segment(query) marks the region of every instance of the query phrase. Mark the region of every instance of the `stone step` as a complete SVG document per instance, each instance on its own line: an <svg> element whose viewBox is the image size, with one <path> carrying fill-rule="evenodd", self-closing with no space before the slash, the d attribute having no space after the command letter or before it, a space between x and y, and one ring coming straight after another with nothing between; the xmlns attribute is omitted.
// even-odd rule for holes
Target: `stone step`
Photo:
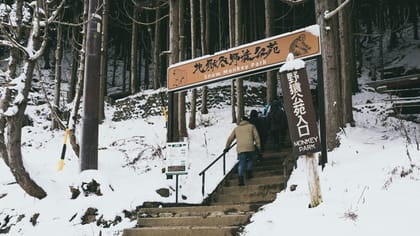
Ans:
<svg viewBox="0 0 420 236"><path fill-rule="evenodd" d="M284 171L282 167L281 169L270 170L266 171L258 171L253 173L254 177L261 177L278 176L282 176ZM238 179L238 175L235 171L231 176L230 179Z"/></svg>
<svg viewBox="0 0 420 236"><path fill-rule="evenodd" d="M197 216L201 216L205 217L210 216L231 215L236 214L244 214L247 212L256 212L261 205L259 204L230 204L232 205L214 206L216 205L204 206L196 206L174 207L152 208L140 208L138 212L138 218L153 217L176 217Z"/></svg>
<svg viewBox="0 0 420 236"><path fill-rule="evenodd" d="M216 193L220 195L227 194L249 194L259 192L279 192L284 188L285 184L281 182L268 184L270 183L258 184L251 184L251 180L245 180L245 185L243 186L231 186L222 188Z"/></svg>
<svg viewBox="0 0 420 236"><path fill-rule="evenodd" d="M285 177L282 175L276 175L272 176L255 176L254 178L246 180L247 184L251 185L258 184L264 184L281 183L285 182ZM238 178L232 178L228 180L227 180L225 184L226 187L233 186L237 186L238 184Z"/></svg>
<svg viewBox="0 0 420 236"><path fill-rule="evenodd" d="M256 165L260 166L277 165L282 165L282 164L285 159L286 158L279 157L275 156L277 157L263 157L263 158L256 161Z"/></svg>
<svg viewBox="0 0 420 236"><path fill-rule="evenodd" d="M123 232L123 236L234 236L240 227L236 226L223 226L225 227L209 226L202 227L196 226L179 226L175 227L151 227L139 228L125 229Z"/></svg>
<svg viewBox="0 0 420 236"><path fill-rule="evenodd" d="M237 226L242 225L248 222L252 214L248 212L248 213L233 215L208 216L207 217L203 216L197 216L175 217L166 217L144 218L139 218L137 227L148 227L171 226Z"/></svg>
<svg viewBox="0 0 420 236"><path fill-rule="evenodd" d="M267 172L278 171L283 170L283 166L277 165L273 165L275 166L255 166L253 167L253 171L254 175L261 172ZM233 174L237 173L237 168L231 173Z"/></svg>
<svg viewBox="0 0 420 236"><path fill-rule="evenodd" d="M218 205L231 204L235 203L236 204L260 203L263 204L270 202L271 202L276 199L277 193L278 192L262 191L261 192L243 193L237 192L239 193L227 194L222 194L213 196L212 200L212 204Z"/></svg>

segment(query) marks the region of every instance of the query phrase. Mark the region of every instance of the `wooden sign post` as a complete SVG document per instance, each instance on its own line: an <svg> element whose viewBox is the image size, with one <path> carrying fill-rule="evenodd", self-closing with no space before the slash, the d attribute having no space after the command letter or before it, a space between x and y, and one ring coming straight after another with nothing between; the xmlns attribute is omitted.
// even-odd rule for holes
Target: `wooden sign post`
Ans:
<svg viewBox="0 0 420 236"><path fill-rule="evenodd" d="M315 153L321 151L321 146L317 126L315 113L304 61L300 59L294 59L293 54L290 53L285 64L280 69L280 79L282 90L284 106L287 115L289 131L294 154L297 156L305 156L307 167L308 182L311 199L310 207L315 207L322 202L318 171L318 159Z"/></svg>

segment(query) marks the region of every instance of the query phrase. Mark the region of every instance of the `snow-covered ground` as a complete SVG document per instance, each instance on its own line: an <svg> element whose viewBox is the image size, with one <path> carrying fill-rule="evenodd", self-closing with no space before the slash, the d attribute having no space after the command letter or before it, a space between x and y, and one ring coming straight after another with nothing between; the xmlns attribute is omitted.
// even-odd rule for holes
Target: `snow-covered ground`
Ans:
<svg viewBox="0 0 420 236"><path fill-rule="evenodd" d="M1 229L11 225L9 235L48 235L57 231L62 235L100 235L117 235L126 227L133 227L136 222L125 217L123 210L131 211L146 201L175 202L175 180L167 180L161 169L165 166L164 151L166 131L163 118L159 116L118 122L111 122L113 107L107 107L107 120L100 125L99 152L99 171L79 172L79 161L71 150L67 151L63 172L57 171L64 133L60 131L50 131L42 115L34 114L48 114L47 107L29 107L28 114L35 118L33 127L24 127L22 147L25 165L32 178L44 188L49 196L39 201L25 194L15 182L4 162L0 161L0 220ZM289 181L287 189L279 193L277 199L252 218L252 223L245 227L244 235L277 235L281 234L301 235L305 233L333 235L394 235L398 232L416 236L416 215L420 210L420 176L419 125L386 116L387 104L383 100L386 96L363 90L363 92L354 96L356 127L347 127L340 134L341 146L328 154L329 162L320 174L323 203L315 208L308 208L309 198L304 159L300 159ZM197 174L220 153L227 137L234 125L230 121L230 108L226 107L222 109L212 109L208 115L199 117L199 127L189 133L189 175L180 176L180 202L197 203L201 201L201 179ZM97 208L97 219L111 222L121 216L121 222L106 229L93 223L81 225L81 218L89 207ZM221 178L221 165L216 166L208 173L206 191L210 192ZM81 186L83 182L89 182L93 179L99 182L102 195L84 195ZM155 191L160 188L171 188L171 195L167 198L160 197ZM82 191L76 199L71 199L70 185ZM228 158L228 167L234 166L236 159L232 152ZM35 226L30 222L30 218L39 212ZM294 192L289 189L292 184L298 186ZM403 131L409 132L407 137Z"/></svg>

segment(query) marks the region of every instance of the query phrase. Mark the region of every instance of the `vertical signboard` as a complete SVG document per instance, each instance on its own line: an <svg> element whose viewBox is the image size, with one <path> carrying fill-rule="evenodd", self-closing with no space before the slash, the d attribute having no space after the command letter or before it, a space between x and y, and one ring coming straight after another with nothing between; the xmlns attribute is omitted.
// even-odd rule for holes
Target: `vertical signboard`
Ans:
<svg viewBox="0 0 420 236"><path fill-rule="evenodd" d="M287 70L284 71L280 70L280 81L281 81L284 104L288 120L288 124L293 151L296 155L304 155L317 152L321 150L320 140L318 132L315 113L314 109L306 71L303 60L302 63L304 68Z"/></svg>
<svg viewBox="0 0 420 236"><path fill-rule="evenodd" d="M188 146L186 142L168 142L166 148L167 148L166 163L166 174L169 175L174 175L187 174L187 162Z"/></svg>

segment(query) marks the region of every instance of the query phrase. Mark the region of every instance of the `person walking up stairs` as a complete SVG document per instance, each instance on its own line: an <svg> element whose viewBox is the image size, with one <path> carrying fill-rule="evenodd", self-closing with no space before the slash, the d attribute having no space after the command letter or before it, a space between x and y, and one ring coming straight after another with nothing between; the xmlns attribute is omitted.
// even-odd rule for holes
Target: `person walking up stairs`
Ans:
<svg viewBox="0 0 420 236"><path fill-rule="evenodd" d="M235 139L237 140L237 157L239 161L238 166L238 185L243 187L244 183L244 173L246 167L247 178L249 179L253 177L253 159L261 148L261 144L259 135L257 130L255 126L248 121L250 120L246 117L243 117L239 124L234 129L228 138L225 147L224 152L228 151L230 146Z"/></svg>

